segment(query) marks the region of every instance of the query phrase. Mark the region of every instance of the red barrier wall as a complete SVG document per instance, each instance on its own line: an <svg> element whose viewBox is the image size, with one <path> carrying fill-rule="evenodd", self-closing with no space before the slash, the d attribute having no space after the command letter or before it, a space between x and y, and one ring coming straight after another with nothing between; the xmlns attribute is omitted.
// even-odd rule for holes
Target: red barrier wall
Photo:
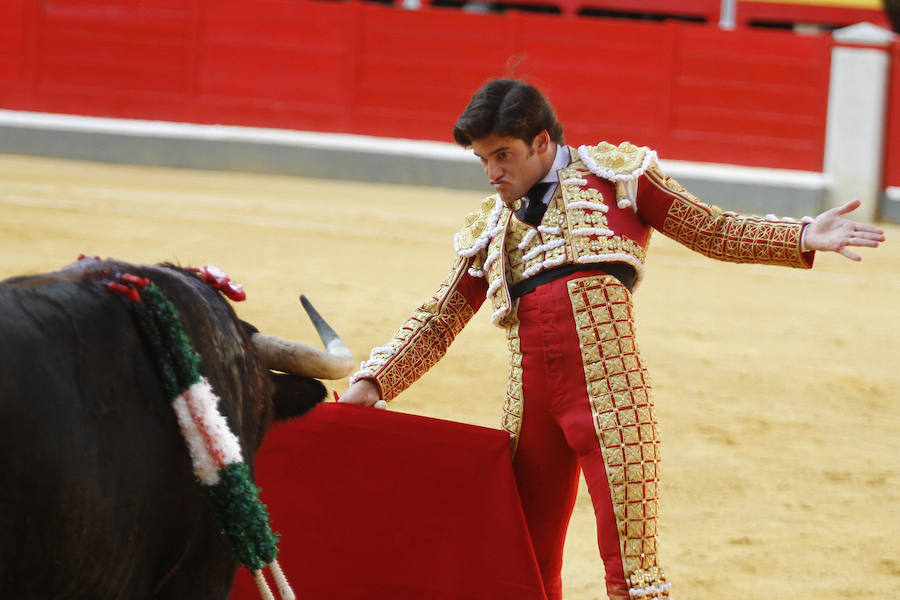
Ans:
<svg viewBox="0 0 900 600"><path fill-rule="evenodd" d="M474 90L488 78L502 75L518 62L516 72L544 89L557 107L570 143L630 140L655 147L668 158L821 171L822 166L831 39L768 31L725 32L700 25L578 18L516 13L479 15L444 9L404 11L366 3L339 3L298 0L11 0L11 10L0 11L0 108L205 123L221 123L449 141L452 124Z"/></svg>
<svg viewBox="0 0 900 600"><path fill-rule="evenodd" d="M204 3L204 19L196 83L193 120L320 131L353 132L351 107L361 27L362 5L324 2L252 0L212 0Z"/></svg>
<svg viewBox="0 0 900 600"><path fill-rule="evenodd" d="M885 166L885 171L884 175L885 187L891 186L900 187L900 42L895 42L891 54L892 59L889 92L887 129L885 141L886 145Z"/></svg>
<svg viewBox="0 0 900 600"><path fill-rule="evenodd" d="M0 64L10 64L17 74L0 85L3 107L78 114L174 120L187 120L195 71L194 62L200 51L197 35L197 0L57 0L47 3L30 0L12 0L15 10L0 13L0 31L13 33L6 43L0 42Z"/></svg>
<svg viewBox="0 0 900 600"><path fill-rule="evenodd" d="M34 20L25 14L31 3L26 4L26 0L8 0L6 7L0 14L0 96L3 100L3 105L14 106L24 103L28 85L29 78L26 73L26 63L29 62L30 46L27 40L27 30L26 23L32 24Z"/></svg>

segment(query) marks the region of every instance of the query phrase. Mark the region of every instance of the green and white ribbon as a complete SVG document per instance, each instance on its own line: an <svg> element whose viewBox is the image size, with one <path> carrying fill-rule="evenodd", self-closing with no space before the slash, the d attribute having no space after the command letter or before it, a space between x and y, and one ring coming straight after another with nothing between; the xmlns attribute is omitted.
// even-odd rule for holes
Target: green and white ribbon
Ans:
<svg viewBox="0 0 900 600"><path fill-rule="evenodd" d="M206 492L213 514L236 559L252 571L261 595L267 600L275 600L262 573L262 568L269 567L282 600L294 600L295 596L277 562L277 536L270 529L266 508L258 498L259 490L250 478L249 469L243 459L240 441L230 429L225 418L218 410L219 399L207 379L201 376L199 369L200 359L185 332L178 312L160 289L148 280L124 274L118 282L109 283L108 289L129 299L135 317L147 342L151 346L167 395L171 398L177 420L191 457L194 472Z"/></svg>

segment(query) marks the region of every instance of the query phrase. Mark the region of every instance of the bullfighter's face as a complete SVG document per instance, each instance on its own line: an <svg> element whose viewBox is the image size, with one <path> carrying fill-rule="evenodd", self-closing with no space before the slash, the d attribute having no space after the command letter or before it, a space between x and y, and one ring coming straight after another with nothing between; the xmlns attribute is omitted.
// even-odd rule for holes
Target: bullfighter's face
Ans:
<svg viewBox="0 0 900 600"><path fill-rule="evenodd" d="M524 196L531 187L545 176L552 164L555 153L555 147L546 131L542 131L530 144L516 137L491 135L473 141L471 145L474 153L481 160L486 176L503 201L509 204Z"/></svg>

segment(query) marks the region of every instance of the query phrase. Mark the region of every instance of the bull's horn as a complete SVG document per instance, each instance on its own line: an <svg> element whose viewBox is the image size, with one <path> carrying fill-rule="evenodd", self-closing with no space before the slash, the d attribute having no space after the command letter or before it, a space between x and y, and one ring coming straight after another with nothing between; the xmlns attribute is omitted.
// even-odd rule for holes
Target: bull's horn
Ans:
<svg viewBox="0 0 900 600"><path fill-rule="evenodd" d="M300 300L323 343L327 351L323 351L301 343L255 332L251 339L268 368L293 374L323 379L341 379L353 370L355 363L351 353L345 344L305 297L301 295Z"/></svg>

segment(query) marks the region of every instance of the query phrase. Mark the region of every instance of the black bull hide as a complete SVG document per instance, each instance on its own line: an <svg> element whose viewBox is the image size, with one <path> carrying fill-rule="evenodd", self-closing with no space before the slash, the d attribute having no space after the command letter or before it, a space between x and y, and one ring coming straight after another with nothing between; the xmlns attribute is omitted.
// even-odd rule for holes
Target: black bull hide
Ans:
<svg viewBox="0 0 900 600"><path fill-rule="evenodd" d="M0 461L0 599L58 599L227 598L237 564L208 509L202 487L194 477L189 455L153 360L131 316L126 300L107 291L105 284L123 271L146 277L159 287L179 311L185 330L201 360L200 369L221 400L219 408L240 441L248 466L273 419L304 412L325 396L325 387L314 379L269 373L250 342L246 326L238 320L227 301L193 274L171 266L137 266L108 261L82 261L58 273L21 277L0 282Z"/></svg>

